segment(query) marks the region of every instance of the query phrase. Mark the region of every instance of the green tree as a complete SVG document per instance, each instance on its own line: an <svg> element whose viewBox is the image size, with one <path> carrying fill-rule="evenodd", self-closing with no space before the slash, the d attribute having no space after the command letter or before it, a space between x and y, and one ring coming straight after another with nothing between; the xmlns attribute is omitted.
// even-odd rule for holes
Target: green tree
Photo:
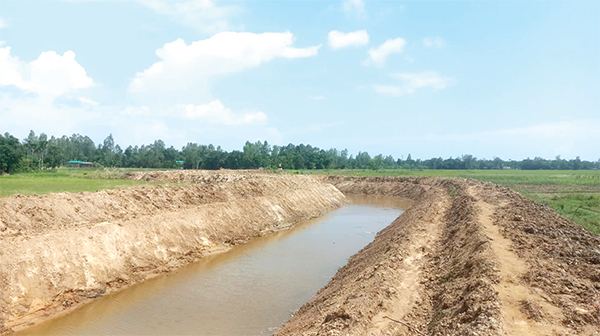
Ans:
<svg viewBox="0 0 600 336"><path fill-rule="evenodd" d="M17 138L13 136L6 132L3 137L0 133L0 174L4 172L12 173L19 165L19 163L23 155L22 146Z"/></svg>

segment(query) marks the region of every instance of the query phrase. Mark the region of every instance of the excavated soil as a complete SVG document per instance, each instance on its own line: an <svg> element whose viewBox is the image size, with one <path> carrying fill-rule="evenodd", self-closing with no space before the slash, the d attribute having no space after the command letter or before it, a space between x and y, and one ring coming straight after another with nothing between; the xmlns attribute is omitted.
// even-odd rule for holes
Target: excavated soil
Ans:
<svg viewBox="0 0 600 336"><path fill-rule="evenodd" d="M4 248L0 250L0 330L23 327L39 318L70 309L79 303L181 266L206 255L341 206L345 200L342 193L396 196L413 200L413 205L377 235L374 241L352 257L314 298L301 307L274 335L600 335L600 238L548 208L501 186L467 179L451 178L345 177L337 176L317 177L227 172L171 172L129 173L129 179L181 183L177 186L150 186L89 193L36 196L15 196L0 200L0 240Z"/></svg>
<svg viewBox="0 0 600 336"><path fill-rule="evenodd" d="M375 194L412 198L415 203L389 226L378 234L374 241L354 256L315 297L294 314L275 335L600 335L600 238L542 205L527 199L513 191L493 184L464 179L446 178L337 177L323 177L344 193Z"/></svg>
<svg viewBox="0 0 600 336"><path fill-rule="evenodd" d="M180 267L209 254L219 252L270 232L287 228L303 220L320 216L343 205L346 198L336 188L314 177L222 172L212 173L202 172L203 179L190 184L174 186L147 186L87 193L63 193L38 196L14 196L0 199L0 303L0 334L24 328L47 318L66 312L94 298Z"/></svg>

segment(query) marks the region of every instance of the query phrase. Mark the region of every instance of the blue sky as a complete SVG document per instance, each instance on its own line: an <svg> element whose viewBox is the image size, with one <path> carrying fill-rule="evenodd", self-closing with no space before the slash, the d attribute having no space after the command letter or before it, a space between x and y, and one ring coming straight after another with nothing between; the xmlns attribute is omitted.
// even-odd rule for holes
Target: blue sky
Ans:
<svg viewBox="0 0 600 336"><path fill-rule="evenodd" d="M0 131L24 138L31 129L51 135L87 134L99 143L111 132L119 145L145 144L159 138L179 148L189 142L221 144L225 150L240 149L245 141L267 140L270 144L304 143L328 149L332 147L401 157L411 153L413 158L454 157L469 153L481 158L521 159L538 156L600 160L600 1L408 1L342 0L331 1L91 0L54 1L0 0Z"/></svg>

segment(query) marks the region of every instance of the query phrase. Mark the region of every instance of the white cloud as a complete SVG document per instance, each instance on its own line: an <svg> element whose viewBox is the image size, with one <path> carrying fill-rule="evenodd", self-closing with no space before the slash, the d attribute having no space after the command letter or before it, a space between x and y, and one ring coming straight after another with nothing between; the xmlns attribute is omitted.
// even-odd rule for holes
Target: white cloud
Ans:
<svg viewBox="0 0 600 336"><path fill-rule="evenodd" d="M419 73L408 73L392 74L391 77L398 79L403 83L400 85L375 85L374 90L379 93L395 96L400 96L406 94L411 94L419 89L430 88L436 91L445 88L454 82L453 78L442 77L436 72L430 71Z"/></svg>
<svg viewBox="0 0 600 336"><path fill-rule="evenodd" d="M366 12L364 2L363 0L343 0L342 5L344 12L349 16L355 16L359 18L365 18L366 16Z"/></svg>
<svg viewBox="0 0 600 336"><path fill-rule="evenodd" d="M277 58L303 58L317 55L320 45L304 48L293 48L294 36L290 32L280 33L265 33L261 34L228 32L222 32L207 39L194 42L188 45L181 39L166 44L155 52L161 60L142 72L138 72L129 86L130 93L152 93L155 97L164 96L167 91L174 93L182 91L193 91L194 95L199 96L207 93L210 80L220 75L239 72L249 68L253 68Z"/></svg>
<svg viewBox="0 0 600 336"><path fill-rule="evenodd" d="M220 100L215 100L209 103L197 105L195 104L177 104L166 108L142 106L133 106L129 105L120 112L120 116L150 118L160 120L158 119L180 120L189 123L190 120L196 121L200 121L205 124L225 125L232 126L254 124L264 124L268 118L265 113L258 111L254 111L242 113L235 113L224 105Z"/></svg>
<svg viewBox="0 0 600 336"><path fill-rule="evenodd" d="M121 115L128 116L149 116L150 114L150 109L146 106L135 106L127 105L120 113Z"/></svg>
<svg viewBox="0 0 600 336"><path fill-rule="evenodd" d="M21 73L25 71L25 65L16 57L10 55L11 48L7 46L8 47L0 47L0 86L14 85L18 87L23 87L24 83Z"/></svg>
<svg viewBox="0 0 600 336"><path fill-rule="evenodd" d="M325 100L326 98L325 96L321 95L312 95L314 96L309 96L309 99L318 101Z"/></svg>
<svg viewBox="0 0 600 336"><path fill-rule="evenodd" d="M186 119L203 121L209 123L228 125L257 124L265 122L267 118L266 114L262 112L253 112L241 114L236 114L231 111L231 109L225 107L220 100L216 100L204 105L182 104L178 104L171 109Z"/></svg>
<svg viewBox="0 0 600 336"><path fill-rule="evenodd" d="M71 51L65 52L62 56L52 51L43 52L36 60L26 63L20 60L16 57L10 55L11 48L8 46L0 49L0 86L6 86L13 85L22 90L37 94L40 98L52 101L57 97L77 89L88 88L93 86L93 80L87 76L85 69L75 60L75 53Z"/></svg>
<svg viewBox="0 0 600 336"><path fill-rule="evenodd" d="M407 42L401 38L394 39L390 39L385 42L377 48L371 48L368 53L369 53L369 58L362 64L368 65L373 64L380 67L384 65L389 55L403 52L403 49Z"/></svg>
<svg viewBox="0 0 600 336"><path fill-rule="evenodd" d="M229 22L232 17L242 11L238 6L217 6L214 1L208 0L188 0L184 1L164 0L134 0L158 13L171 17L176 21L194 27L200 31L206 33L213 33L234 29Z"/></svg>
<svg viewBox="0 0 600 336"><path fill-rule="evenodd" d="M353 32L347 33L343 33L335 30L328 33L328 38L329 46L333 49L339 49L347 47L355 47L365 45L369 43L369 36L366 30L361 30Z"/></svg>
<svg viewBox="0 0 600 336"><path fill-rule="evenodd" d="M28 96L19 96L15 97L8 93L0 92L0 124L4 130L14 134L19 134L26 137L28 131L32 129L56 135L69 134L76 132L81 132L82 125L91 125L98 126L99 121L103 120L103 116L104 110L99 109L94 106L72 106L64 104L56 104L50 101L38 97Z"/></svg>
<svg viewBox="0 0 600 336"><path fill-rule="evenodd" d="M438 37L427 37L423 39L423 42L424 46L434 48L441 48L445 46L445 42L442 38Z"/></svg>
<svg viewBox="0 0 600 336"><path fill-rule="evenodd" d="M83 97L78 97L77 100L84 104L92 106L98 106L99 104L99 102L97 102L91 99Z"/></svg>
<svg viewBox="0 0 600 336"><path fill-rule="evenodd" d="M1 17L0 19L0 29L3 28L7 27L7 25Z"/></svg>
<svg viewBox="0 0 600 336"><path fill-rule="evenodd" d="M150 143L159 139L164 140L172 140L178 137L180 130L178 129L177 131L173 130L162 121L160 120L139 120L133 123L131 129L133 132L134 138L133 138L136 143Z"/></svg>

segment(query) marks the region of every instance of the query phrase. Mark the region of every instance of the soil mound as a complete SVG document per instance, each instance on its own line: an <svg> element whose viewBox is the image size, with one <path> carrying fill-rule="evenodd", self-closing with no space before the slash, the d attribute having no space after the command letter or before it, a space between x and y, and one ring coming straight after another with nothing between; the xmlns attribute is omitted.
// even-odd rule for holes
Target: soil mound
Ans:
<svg viewBox="0 0 600 336"><path fill-rule="evenodd" d="M218 252L270 232L283 229L307 219L317 217L344 204L346 198L335 187L315 177L233 173L204 173L202 181L194 184L133 187L119 190L107 190L91 193L65 193L36 196L14 196L0 199L0 314L0 333L25 327L46 317L70 310L79 304L110 292L182 266L208 254ZM187 181L196 179L196 173L190 178L182 178Z"/></svg>
<svg viewBox="0 0 600 336"><path fill-rule="evenodd" d="M307 303L275 334L284 335L600 335L600 238L548 208L504 187L467 179L451 178L306 176L224 171L208 172L132 172L127 178L157 182L179 183L175 185L148 186L74 194L65 193L40 196L16 196L0 199L0 309L0 333L25 326L47 316L55 315L108 292L130 285L274 230L285 228L304 219L318 216L343 204L345 193L386 195L413 199L413 205L377 235L374 241L358 253Z"/></svg>
<svg viewBox="0 0 600 336"><path fill-rule="evenodd" d="M205 183L209 184L217 182L232 182L251 177L261 176L267 178L272 177L274 175L260 174L251 171L227 170L224 169L217 171L188 170L182 171L156 171L146 172L142 171L136 172L132 172L125 174L124 178L132 180L154 182L185 183Z"/></svg>
<svg viewBox="0 0 600 336"><path fill-rule="evenodd" d="M600 238L544 206L527 199L515 192L493 184L464 179L427 178L357 177L322 177L345 193L378 194L412 198L416 202L387 228L380 232L372 243L356 254L314 298L293 315L289 321L275 335L590 335L600 335Z"/></svg>

